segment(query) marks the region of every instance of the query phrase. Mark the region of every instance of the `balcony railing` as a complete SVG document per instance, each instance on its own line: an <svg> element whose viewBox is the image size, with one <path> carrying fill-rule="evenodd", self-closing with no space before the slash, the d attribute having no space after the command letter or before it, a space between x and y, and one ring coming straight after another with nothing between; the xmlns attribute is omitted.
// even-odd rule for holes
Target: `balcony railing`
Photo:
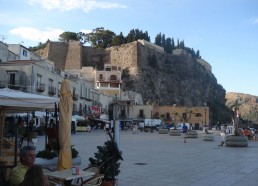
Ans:
<svg viewBox="0 0 258 186"><path fill-rule="evenodd" d="M54 95L56 94L56 87L50 86L48 86L48 94L53 96Z"/></svg>
<svg viewBox="0 0 258 186"><path fill-rule="evenodd" d="M8 88L16 90L20 90L21 89L21 85L17 84L10 84L9 83Z"/></svg>
<svg viewBox="0 0 258 186"><path fill-rule="evenodd" d="M4 82L0 82L0 88L5 88L6 87L6 83Z"/></svg>
<svg viewBox="0 0 258 186"><path fill-rule="evenodd" d="M139 114L138 113L137 118L145 118L145 114Z"/></svg>
<svg viewBox="0 0 258 186"><path fill-rule="evenodd" d="M127 117L126 116L125 114L119 114L119 118L123 119Z"/></svg>
<svg viewBox="0 0 258 186"><path fill-rule="evenodd" d="M45 90L45 84L43 83L38 83L36 90L39 92L44 92Z"/></svg>

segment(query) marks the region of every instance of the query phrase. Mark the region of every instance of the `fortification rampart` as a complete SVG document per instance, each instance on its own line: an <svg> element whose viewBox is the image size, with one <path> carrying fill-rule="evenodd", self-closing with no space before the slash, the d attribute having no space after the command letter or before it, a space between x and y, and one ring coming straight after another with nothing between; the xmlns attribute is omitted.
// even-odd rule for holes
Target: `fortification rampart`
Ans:
<svg viewBox="0 0 258 186"><path fill-rule="evenodd" d="M65 42L50 42L47 47L46 50L48 51L48 55L47 58L55 63L55 67L60 69L64 70L66 61L66 59L68 52L68 46L69 44Z"/></svg>
<svg viewBox="0 0 258 186"><path fill-rule="evenodd" d="M109 53L109 56L108 63L110 63L122 66L123 68L130 67L136 67L137 65L138 52L137 51L137 41L131 43L120 45L122 46L111 47L105 50Z"/></svg>
<svg viewBox="0 0 258 186"><path fill-rule="evenodd" d="M68 50L66 59L65 68L66 70L81 69L82 53L82 46L80 42L81 41L69 41Z"/></svg>

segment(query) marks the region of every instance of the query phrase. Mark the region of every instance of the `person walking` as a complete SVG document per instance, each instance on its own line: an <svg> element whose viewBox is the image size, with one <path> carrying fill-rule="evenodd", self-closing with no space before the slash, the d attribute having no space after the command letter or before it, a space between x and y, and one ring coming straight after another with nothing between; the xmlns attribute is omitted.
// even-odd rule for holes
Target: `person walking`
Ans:
<svg viewBox="0 0 258 186"><path fill-rule="evenodd" d="M186 143L186 136L188 131L188 127L184 124L186 123L183 123L182 132L183 130L184 138L184 143Z"/></svg>

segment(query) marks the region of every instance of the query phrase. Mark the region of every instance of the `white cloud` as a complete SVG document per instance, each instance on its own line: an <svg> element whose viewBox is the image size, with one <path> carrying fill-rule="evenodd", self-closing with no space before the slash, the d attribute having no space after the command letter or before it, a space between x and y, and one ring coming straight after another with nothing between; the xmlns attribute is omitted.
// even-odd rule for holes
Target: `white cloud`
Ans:
<svg viewBox="0 0 258 186"><path fill-rule="evenodd" d="M84 33L88 34L86 33L91 33L93 31L89 29L81 29L80 32Z"/></svg>
<svg viewBox="0 0 258 186"><path fill-rule="evenodd" d="M18 27L8 31L12 34L19 36L23 39L30 40L28 41L40 42L44 42L48 40L56 40L58 39L60 34L64 32L63 30L54 28L46 28L46 30L44 31L29 27Z"/></svg>
<svg viewBox="0 0 258 186"><path fill-rule="evenodd" d="M126 6L118 3L114 3L105 1L89 0L45 0L28 0L28 3L31 5L39 5L43 8L49 10L58 9L64 11L69 11L75 9L81 9L85 12L88 12L97 9L105 9L122 8L126 8Z"/></svg>

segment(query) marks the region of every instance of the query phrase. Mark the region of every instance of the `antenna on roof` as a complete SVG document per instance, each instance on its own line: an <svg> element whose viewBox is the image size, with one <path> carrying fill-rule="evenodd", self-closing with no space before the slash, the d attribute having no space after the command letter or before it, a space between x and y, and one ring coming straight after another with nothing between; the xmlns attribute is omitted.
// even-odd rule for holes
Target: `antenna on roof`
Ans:
<svg viewBox="0 0 258 186"><path fill-rule="evenodd" d="M2 37L1 41L3 42L6 38L7 40L7 37L3 35L0 35Z"/></svg>

